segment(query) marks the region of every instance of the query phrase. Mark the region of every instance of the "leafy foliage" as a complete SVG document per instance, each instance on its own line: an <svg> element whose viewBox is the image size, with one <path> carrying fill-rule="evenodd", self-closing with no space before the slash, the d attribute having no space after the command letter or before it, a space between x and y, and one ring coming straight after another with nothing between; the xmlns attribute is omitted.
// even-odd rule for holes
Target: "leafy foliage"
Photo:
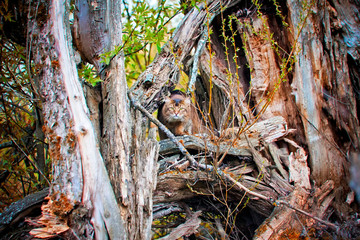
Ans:
<svg viewBox="0 0 360 240"><path fill-rule="evenodd" d="M146 1L134 1L131 7L128 3L124 2L123 21L123 45L117 47L112 51L103 54L103 62L108 64L112 57L123 50L125 55L125 63L128 83L133 82L146 68L154 58L156 54L160 52L163 44L169 39L174 28L171 28L171 20L180 13L180 8L177 4L169 3L165 0L160 1L158 6L152 6L150 2Z"/></svg>
<svg viewBox="0 0 360 240"><path fill-rule="evenodd" d="M83 65L82 64L81 68L78 68L78 73L80 78L86 81L92 85L93 86L94 86L98 83L102 81L100 77L98 75L93 65L92 65L88 63Z"/></svg>

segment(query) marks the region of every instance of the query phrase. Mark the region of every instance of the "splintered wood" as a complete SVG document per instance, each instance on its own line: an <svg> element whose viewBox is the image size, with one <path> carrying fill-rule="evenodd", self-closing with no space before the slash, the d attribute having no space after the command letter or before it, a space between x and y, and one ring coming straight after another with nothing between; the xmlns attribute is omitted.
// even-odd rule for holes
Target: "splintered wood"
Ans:
<svg viewBox="0 0 360 240"><path fill-rule="evenodd" d="M257 122L237 138L217 143L203 136L183 136L175 138L188 150L206 154L193 155L201 163L210 163L209 171L218 171L218 174L210 174L204 169L196 169L196 172L190 170L194 168L183 168L179 169L179 165L183 166L186 159L180 159L179 150L176 144L169 139L164 140L160 142L160 149L159 153L164 159L159 161L161 168L161 172L158 178L158 183L154 197L154 202L167 202L188 199L197 195L215 195L221 192L222 184L218 180L219 177L224 178L225 182L229 182L229 186L239 184L245 188L237 191L231 191L233 200L247 194L243 189L252 189L254 194L247 195L253 200L249 204L253 209L263 215L269 215L273 207L271 203L257 197L256 193L263 195L270 199L277 199L280 195L284 196L293 189L287 182L287 179L282 179L279 174L268 171L269 163L261 167L262 161L259 153L255 148L264 147L263 143L267 144L285 136L289 133L286 122L282 117L275 117L265 121ZM228 156L225 164L219 165L217 169L212 167L216 162L216 157L220 158L226 155ZM269 176L263 179L257 177L260 173ZM188 182L196 182L191 188ZM211 190L208 189L208 183L213 186ZM271 180L271 176L276 176ZM278 160L280 165L281 160Z"/></svg>
<svg viewBox="0 0 360 240"><path fill-rule="evenodd" d="M252 156L248 142L244 136L235 137L239 133L239 128L233 128L225 133L236 138L227 141L223 141L219 144L215 144L207 140L207 138L201 135L196 136L186 136L180 137L181 141L185 148L190 149L208 152L213 152L219 154L224 154L226 153L233 156ZM278 116L253 124L245 133L253 147L259 147L262 141L269 143L273 142L289 133L285 119L282 117ZM160 148L160 154L164 155L177 153L180 151L170 139L165 140L161 141Z"/></svg>
<svg viewBox="0 0 360 240"><path fill-rule="evenodd" d="M301 222L309 227L316 222L319 221L333 228L332 224L320 219L332 200L333 196L328 196L329 192L326 187L323 191L319 190L319 195L325 195L319 200L319 205L323 207L309 209L314 199L309 195L310 183L310 173L307 163L307 155L304 149L291 140L284 138L289 132L285 120L281 117L276 117L263 121L255 123L235 141L222 141L219 145L203 136L183 136L175 138L186 148L200 153L193 156L200 162L208 163L201 166L211 166L207 170L201 167L194 170L194 166L177 168L178 165L184 166L187 158L180 158L179 151L174 143L168 139L160 142L160 156L164 157L159 162L162 171L158 177L158 183L154 197L154 203L179 201L192 198L198 195L209 196L220 196L222 190L230 188L227 201L242 199L246 195L250 200L247 204L252 210L269 218L258 229L256 237L260 239L268 239L272 237L281 235L288 236L288 232L280 231L286 227L291 229L296 236L300 236L302 225L298 222L291 222L294 213L300 213ZM284 156L273 141L284 140L297 150L287 155L288 166L282 161ZM216 166L216 158L227 154L228 158L225 164ZM288 182L295 182L293 186ZM289 167L287 173L285 166ZM268 154L264 155L264 149ZM272 210L275 204L275 211Z"/></svg>

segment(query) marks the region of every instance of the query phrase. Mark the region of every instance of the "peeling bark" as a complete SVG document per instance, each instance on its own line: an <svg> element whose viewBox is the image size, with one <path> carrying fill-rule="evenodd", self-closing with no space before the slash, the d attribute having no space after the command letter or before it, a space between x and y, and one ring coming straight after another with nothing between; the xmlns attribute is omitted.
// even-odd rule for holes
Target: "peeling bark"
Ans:
<svg viewBox="0 0 360 240"><path fill-rule="evenodd" d="M96 134L89 120L89 115L78 79L71 49L69 27L64 22L63 1L53 1L51 11L42 25L37 21L31 22L34 39L32 49L39 75L41 97L44 102L44 130L49 140L54 169L51 196L57 201L64 195L72 210L82 205L93 212L92 222L97 238L130 239L150 239L153 203L196 201L201 196L220 197L237 204L249 196L247 203L251 210L269 218L258 228L255 239L273 239L281 237L298 237L319 222L337 231L337 226L324 220L329 217L329 207L338 211L350 205L344 199L349 193L347 182L348 168L347 153L359 150L359 88L360 44L358 3L344 0L312 2L308 10L302 1L280 1L281 8L287 15L285 19L289 24L289 28L284 27L273 13L264 8L261 18L238 1L225 1L222 14L220 2L216 0L209 2L208 13L203 5L189 11L169 42L128 92L121 53L114 57L106 69L99 62L99 54L121 44L120 16L116 15L110 22L110 15L120 13L119 4L115 2L100 1L97 9L93 1L79 1L74 33L81 56L102 71L103 129ZM146 136L147 118L129 103L128 95L152 113L166 91L178 82L179 65L183 65L188 73L197 74L188 67L199 60L198 73L195 94L208 127L218 133L219 137L185 136L177 139L189 150L202 153L194 157L198 164L189 164L169 140L160 142ZM249 51L228 48L228 56L224 50L232 44L221 36L222 19L230 14L237 20L232 26L242 34L234 39L239 48L246 47ZM274 50L270 37L273 33L284 53L295 57L293 68L283 76L282 59ZM209 47L202 50L200 40L204 40L208 30L203 30L208 20L214 29ZM199 225L197 216L193 225L185 229L193 234ZM96 139L101 140L102 151L108 172L105 169ZM159 162L160 172L156 178L158 152L162 157ZM200 166L211 166L211 171L193 168ZM190 56L194 48L199 56ZM95 24L81 27L81 22ZM219 232L226 236L222 227L218 226ZM177 238L186 233L175 233ZM94 20L99 18L105 21L100 23Z"/></svg>
<svg viewBox="0 0 360 240"><path fill-rule="evenodd" d="M333 21L337 19L336 9L332 8L327 2L317 3L314 7L319 14L310 14L304 25L303 29L300 33L298 28L301 24L298 12L301 7L298 2L288 1L289 13L292 29L295 35L299 34L298 43L299 51L295 65L294 79L292 85L294 89L296 103L301 113L307 143L309 148L312 177L320 184L331 178L338 185L345 180L348 173L348 165L345 154L354 143L353 147L358 148L357 136L359 123L352 113L357 112L354 108L355 99L350 81L346 55L348 51L340 38L348 36L339 36L332 27L336 27ZM337 141L337 136L342 131L347 132L351 138L341 141ZM341 6L337 5L339 11L349 10L347 0ZM350 51L360 48L359 42ZM325 35L318 34L321 28ZM328 16L334 15L332 19Z"/></svg>
<svg viewBox="0 0 360 240"><path fill-rule="evenodd" d="M42 73L39 79L45 121L45 132L50 141L51 157L54 162L54 177L50 195L53 203L58 201L59 205L64 201L70 204L66 209L59 210L66 214L80 204L85 206L88 211L92 211L92 223L97 239L103 239L109 236L114 239L126 239L124 227L109 180L96 140L95 132L89 118L89 114L77 73L71 46L71 39L65 6L67 5L66 1L51 1L48 21L41 26L33 25L33 34L37 33L36 44L33 48L36 63L41 65ZM85 236L80 231L77 235L88 238L90 236Z"/></svg>

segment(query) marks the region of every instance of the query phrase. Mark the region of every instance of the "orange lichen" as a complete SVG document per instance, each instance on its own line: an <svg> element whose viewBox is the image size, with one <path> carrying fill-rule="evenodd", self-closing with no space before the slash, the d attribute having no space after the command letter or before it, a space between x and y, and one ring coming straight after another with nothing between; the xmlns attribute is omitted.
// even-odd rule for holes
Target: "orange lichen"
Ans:
<svg viewBox="0 0 360 240"><path fill-rule="evenodd" d="M61 142L62 138L61 137L54 134L49 134L48 136L50 143L50 147L49 152L51 159L56 160L60 160L62 159L61 150Z"/></svg>
<svg viewBox="0 0 360 240"><path fill-rule="evenodd" d="M74 203L68 199L66 195L63 193L59 193L61 194L56 194L50 197L53 203L51 206L51 209L56 215L61 216L66 216L74 207Z"/></svg>
<svg viewBox="0 0 360 240"><path fill-rule="evenodd" d="M301 237L301 231L297 230L298 229L294 229L288 228L290 229L287 229L277 236L277 239L283 240L287 239L285 240L298 239L310 239L307 237Z"/></svg>
<svg viewBox="0 0 360 240"><path fill-rule="evenodd" d="M70 147L71 148L73 148L71 149L75 148L76 141L76 137L73 131L72 132L71 128L66 136L66 143L68 143Z"/></svg>
<svg viewBox="0 0 360 240"><path fill-rule="evenodd" d="M53 60L52 62L51 60L51 65L55 68L59 68L60 66L59 61L55 60Z"/></svg>

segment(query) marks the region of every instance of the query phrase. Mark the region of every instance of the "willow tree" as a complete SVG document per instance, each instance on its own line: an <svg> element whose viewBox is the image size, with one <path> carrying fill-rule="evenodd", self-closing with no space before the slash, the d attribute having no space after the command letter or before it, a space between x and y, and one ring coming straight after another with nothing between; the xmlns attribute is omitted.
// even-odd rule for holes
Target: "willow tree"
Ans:
<svg viewBox="0 0 360 240"><path fill-rule="evenodd" d="M153 200L156 205L154 218L180 211L186 212L188 219L168 235L168 239L195 234L200 228L200 211L191 213L204 200L199 198L208 195L225 206L226 211L213 213L222 216L225 222L214 220L217 230L215 235L224 238L235 238L234 229L240 206L267 218L259 227L255 236L262 239L293 236L300 236L304 229L309 231L318 221L336 232L340 227L325 220L334 210L341 221L350 220L350 211L340 213L352 203L354 194L348 186L350 158L349 153L358 151L359 57L359 16L356 4L349 1L274 1L261 4L257 1L204 1L185 9L186 14L168 42L160 49L159 53L130 89L127 88L122 50L121 4L117 1L75 1L73 29L71 34L69 20L69 1L60 1L17 3L27 11L27 40L34 65L44 117L44 129L53 162L53 178L48 203L43 206L43 216L38 223L44 223L45 227L32 233L39 235L67 232L80 238L149 239L153 214ZM189 76L188 92L192 93L204 122L212 133L209 137L197 136L175 137L168 132L170 139L158 143L147 130L149 119L165 130L151 115L158 107L165 95L178 84L181 70ZM81 87L78 75L74 47L79 52L82 59L94 65L102 79L101 90ZM199 150L206 153L196 159L186 149ZM161 174L157 175L158 152L165 157L160 162ZM100 61L100 54L108 55L105 62ZM174 175L174 168L180 170Z"/></svg>

